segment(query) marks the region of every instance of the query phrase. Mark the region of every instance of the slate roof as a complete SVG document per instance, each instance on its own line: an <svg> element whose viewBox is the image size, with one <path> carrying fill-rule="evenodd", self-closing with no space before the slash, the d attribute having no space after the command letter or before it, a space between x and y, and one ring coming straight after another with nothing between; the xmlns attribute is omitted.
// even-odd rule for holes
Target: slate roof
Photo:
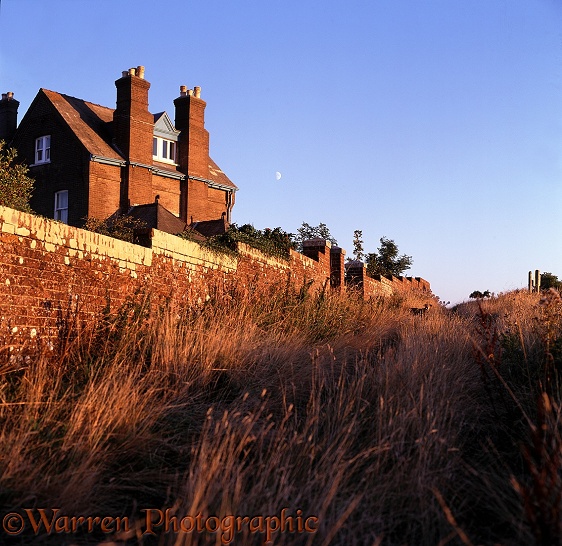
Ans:
<svg viewBox="0 0 562 546"><path fill-rule="evenodd" d="M110 145L112 139L111 128L113 121L113 109L105 107L66 95L45 89L41 89L66 122L73 132L91 154L119 160L125 159Z"/></svg>
<svg viewBox="0 0 562 546"><path fill-rule="evenodd" d="M210 179L224 186L230 187L234 190L238 189L236 185L230 181L230 180L226 175L210 157L209 159L209 167Z"/></svg>
<svg viewBox="0 0 562 546"><path fill-rule="evenodd" d="M207 240L207 237L206 237L196 230L191 226L187 226L183 233L189 235L191 239L192 240L200 242L203 242Z"/></svg>
<svg viewBox="0 0 562 546"><path fill-rule="evenodd" d="M229 226L229 225L225 218L221 218L221 219L196 222L190 225L192 228L204 236L209 237L222 234L226 232Z"/></svg>
<svg viewBox="0 0 562 546"><path fill-rule="evenodd" d="M132 206L127 214L133 217L144 222L147 227L157 229L168 233L175 234L182 233L186 227L186 223L158 203L152 203L148 204Z"/></svg>
<svg viewBox="0 0 562 546"><path fill-rule="evenodd" d="M178 167L172 164L168 163L161 162L156 160L153 160L152 164L160 170L166 171L174 174L179 175L185 174L180 171Z"/></svg>
<svg viewBox="0 0 562 546"><path fill-rule="evenodd" d="M41 90L57 110L77 137L91 154L117 160L123 161L124 159L121 155L111 144L113 137L112 133L113 115L114 109L102 106L73 97L45 89ZM237 187L224 173L210 157L209 166L210 180L235 191ZM177 174L182 173L172 165L154 161L153 164L160 169ZM155 120L160 118L164 113L153 114Z"/></svg>

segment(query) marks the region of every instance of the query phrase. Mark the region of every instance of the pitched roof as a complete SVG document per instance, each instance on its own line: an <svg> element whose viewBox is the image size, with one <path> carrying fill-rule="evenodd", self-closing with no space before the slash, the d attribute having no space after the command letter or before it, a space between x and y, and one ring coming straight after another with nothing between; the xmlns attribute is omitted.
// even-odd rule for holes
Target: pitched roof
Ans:
<svg viewBox="0 0 562 546"><path fill-rule="evenodd" d="M109 125L113 122L113 109L95 104L73 97L45 89L41 90L50 101L88 151L92 154L119 160L124 159L111 145L112 136Z"/></svg>
<svg viewBox="0 0 562 546"><path fill-rule="evenodd" d="M186 223L158 203L152 203L148 204L132 206L127 214L133 217L144 222L147 227L157 229L168 233L175 234L182 233L186 227Z"/></svg>
<svg viewBox="0 0 562 546"><path fill-rule="evenodd" d="M91 154L118 160L125 159L111 146L113 115L114 109L102 106L63 94L45 89L41 90L57 110L77 137ZM237 187L209 156L209 176L210 180L224 187L237 191ZM161 169L180 174L179 170L172 165L154 162L155 166ZM165 121L170 120L165 112L152 115L157 122L165 115Z"/></svg>
<svg viewBox="0 0 562 546"><path fill-rule="evenodd" d="M168 172L169 173L176 175L183 175L186 173L184 173L179 170L178 166L174 165L175 164L166 163L153 159L153 166L159 170Z"/></svg>
<svg viewBox="0 0 562 546"><path fill-rule="evenodd" d="M161 137L176 140L180 132L180 131L175 128L173 123L165 111L153 115L154 123L154 134Z"/></svg>
<svg viewBox="0 0 562 546"><path fill-rule="evenodd" d="M216 220L201 221L190 224L192 228L201 234L206 237L210 237L215 235L219 235L224 233L228 230L229 224L224 217Z"/></svg>
<svg viewBox="0 0 562 546"><path fill-rule="evenodd" d="M188 235L190 239L199 242L203 242L207 240L207 237L206 237L196 230L191 226L187 226L183 233L184 235Z"/></svg>
<svg viewBox="0 0 562 546"><path fill-rule="evenodd" d="M209 169L210 179L218 184L232 188L234 190L238 190L237 186L233 183L211 158L209 156Z"/></svg>

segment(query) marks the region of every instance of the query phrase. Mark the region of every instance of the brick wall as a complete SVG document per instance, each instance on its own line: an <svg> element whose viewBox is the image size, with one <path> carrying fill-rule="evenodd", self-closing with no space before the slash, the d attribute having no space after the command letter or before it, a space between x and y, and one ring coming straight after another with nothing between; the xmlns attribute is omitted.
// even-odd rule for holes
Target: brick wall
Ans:
<svg viewBox="0 0 562 546"><path fill-rule="evenodd" d="M90 177L89 192L89 214L87 215L100 219L105 219L117 212L120 206L121 176L120 167L116 166L93 162L89 162ZM72 208L73 203L69 204Z"/></svg>
<svg viewBox="0 0 562 546"><path fill-rule="evenodd" d="M82 218L87 215L88 197L89 154L57 113L48 99L41 90L25 116L26 123L22 122L14 140L11 145L18 150L18 159L31 166L28 173L35 181L33 193L30 202L32 208L38 214L53 218L54 213L54 198L56 191L69 190L69 201L72 205L69 209L69 223L80 225ZM35 165L35 138L51 135L51 162Z"/></svg>
<svg viewBox="0 0 562 546"><path fill-rule="evenodd" d="M156 195L160 195L159 203L178 217L180 215L181 203L180 201L181 197L181 184L179 180L152 175L152 185L153 195L150 202L154 202Z"/></svg>
<svg viewBox="0 0 562 546"><path fill-rule="evenodd" d="M188 180L189 190L187 208L187 223L220 219L223 213L227 212L226 196L226 192L218 189L208 187L207 183L194 179Z"/></svg>
<svg viewBox="0 0 562 546"><path fill-rule="evenodd" d="M153 229L150 249L0 206L0 339L11 332L28 342L38 331L53 336L68 311L78 309L80 318L93 319L105 308L115 311L131 296L140 291L148 291L154 304L164 301L174 301L179 304L202 300L219 291L234 288L251 293L273 287L320 291L329 286L339 287L337 279L342 279L341 268L343 261L342 249L331 249L329 242L316 239L305 244L305 255L292 250L288 261L269 257L246 245L240 243L237 257L212 253L197 244ZM360 288L365 298L391 294L394 290L429 289L429 284L422 279L407 280L400 278L375 280L363 275L351 284Z"/></svg>
<svg viewBox="0 0 562 546"><path fill-rule="evenodd" d="M208 179L209 175L209 134L204 125L204 115L206 104L202 99L189 95L185 95L174 99L175 111L175 127L180 130L178 155L180 170L190 175Z"/></svg>
<svg viewBox="0 0 562 546"><path fill-rule="evenodd" d="M348 265L346 272L346 281L349 287L362 293L363 297L367 299L378 297L386 297L390 296L395 292L392 280L382 276L376 278L372 278L367 275L366 266L363 262L355 261Z"/></svg>
<svg viewBox="0 0 562 546"><path fill-rule="evenodd" d="M146 168L137 166L133 163L139 163L146 166L152 164L154 117L148 110L148 92L151 84L139 75L127 74L115 82L117 90L116 108L113 115L114 125L115 144L127 160L133 164L128 164L123 170L122 176L123 186L121 207L124 212L131 205L151 203L154 198L152 187L152 173Z"/></svg>
<svg viewBox="0 0 562 546"><path fill-rule="evenodd" d="M368 276L366 272L366 266L363 262L354 261L347 266L346 273L346 282L349 287L360 291L365 299L373 297L387 297L397 293L416 292L423 294L431 294L430 283L424 279L419 277L391 276L382 276L378 275L373 278Z"/></svg>
<svg viewBox="0 0 562 546"><path fill-rule="evenodd" d="M223 213L226 214L227 208L227 193L226 191L210 187L207 187L207 213L206 211L207 218L200 218L200 221L209 220L213 220L221 217Z"/></svg>

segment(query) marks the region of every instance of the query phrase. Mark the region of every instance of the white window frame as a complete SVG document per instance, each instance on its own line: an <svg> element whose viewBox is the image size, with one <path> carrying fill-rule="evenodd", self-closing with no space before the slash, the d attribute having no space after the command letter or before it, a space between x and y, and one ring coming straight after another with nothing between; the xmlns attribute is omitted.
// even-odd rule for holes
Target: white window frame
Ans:
<svg viewBox="0 0 562 546"><path fill-rule="evenodd" d="M66 224L68 224L68 190L62 190L55 193L54 206L54 219Z"/></svg>
<svg viewBox="0 0 562 546"><path fill-rule="evenodd" d="M173 140L155 136L153 139L153 158L161 162L173 164L177 164L177 142ZM154 154L154 149L156 149L156 154Z"/></svg>
<svg viewBox="0 0 562 546"><path fill-rule="evenodd" d="M35 140L35 164L39 164L50 163L51 137L50 135L45 135L40 137Z"/></svg>

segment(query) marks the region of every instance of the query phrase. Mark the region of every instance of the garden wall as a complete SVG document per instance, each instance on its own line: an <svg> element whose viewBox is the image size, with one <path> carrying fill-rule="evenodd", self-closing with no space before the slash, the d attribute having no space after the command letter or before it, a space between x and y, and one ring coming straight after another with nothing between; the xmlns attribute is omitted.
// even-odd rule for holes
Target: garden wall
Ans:
<svg viewBox="0 0 562 546"><path fill-rule="evenodd" d="M54 337L67 325L70 317L84 321L97 320L103 310L116 311L129 297L139 293L150 294L151 303L156 304L172 301L180 305L202 302L217 294L235 290L250 294L273 288L318 291L330 288L344 290L344 251L321 239L305 241L303 254L291 250L289 261L270 257L240 242L237 256L214 253L193 242L156 230L152 231L148 248L66 225L52 220L0 207L0 344L8 338L27 342L39 336ZM352 281L365 298L391 294L396 291L416 289L429 290L429 284L422 279L410 280L399 278L376 280L363 276Z"/></svg>

